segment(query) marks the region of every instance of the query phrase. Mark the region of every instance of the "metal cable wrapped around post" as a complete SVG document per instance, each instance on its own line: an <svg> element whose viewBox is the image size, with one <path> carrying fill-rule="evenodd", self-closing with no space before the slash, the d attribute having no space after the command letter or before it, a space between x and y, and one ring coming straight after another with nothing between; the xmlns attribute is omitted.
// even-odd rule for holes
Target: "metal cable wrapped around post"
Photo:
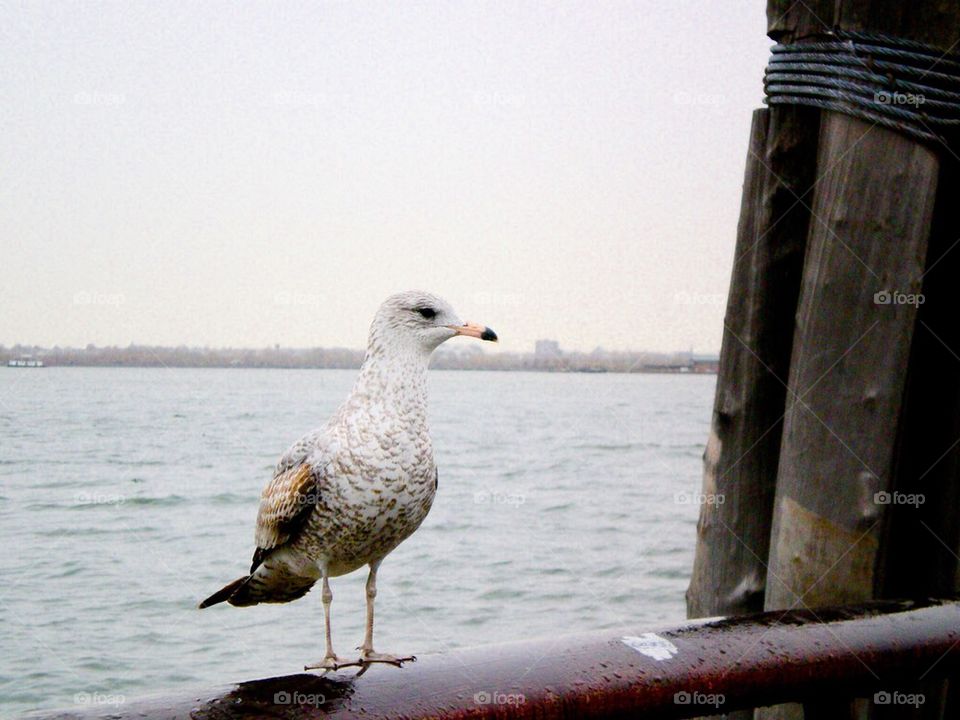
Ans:
<svg viewBox="0 0 960 720"><path fill-rule="evenodd" d="M896 130L918 140L928 142L946 142L949 135L960 128L960 56L946 54L932 46L882 34L837 30L824 35L823 41L775 45L765 75L764 85L767 103L771 105L802 105L839 112Z"/></svg>

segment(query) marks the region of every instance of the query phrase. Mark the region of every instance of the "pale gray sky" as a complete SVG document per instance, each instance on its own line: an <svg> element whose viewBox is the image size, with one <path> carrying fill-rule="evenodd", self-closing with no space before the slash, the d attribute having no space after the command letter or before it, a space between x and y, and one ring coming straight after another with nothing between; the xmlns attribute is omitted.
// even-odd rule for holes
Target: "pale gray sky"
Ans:
<svg viewBox="0 0 960 720"><path fill-rule="evenodd" d="M372 311L392 291L421 287L446 296L462 315L497 329L503 350L530 350L536 338L551 337L570 349L719 349L751 112L760 105L766 52L764 4L756 0L649 2L140 2L0 2L0 6L0 343L214 345L363 346Z"/></svg>

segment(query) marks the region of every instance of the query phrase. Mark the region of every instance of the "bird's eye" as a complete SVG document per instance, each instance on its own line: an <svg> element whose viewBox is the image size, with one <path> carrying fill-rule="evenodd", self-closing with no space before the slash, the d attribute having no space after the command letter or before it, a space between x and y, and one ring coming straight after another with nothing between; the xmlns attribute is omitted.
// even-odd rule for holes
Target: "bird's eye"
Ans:
<svg viewBox="0 0 960 720"><path fill-rule="evenodd" d="M417 308L417 312L423 317L427 319L432 319L436 316L436 312L433 308L427 307Z"/></svg>

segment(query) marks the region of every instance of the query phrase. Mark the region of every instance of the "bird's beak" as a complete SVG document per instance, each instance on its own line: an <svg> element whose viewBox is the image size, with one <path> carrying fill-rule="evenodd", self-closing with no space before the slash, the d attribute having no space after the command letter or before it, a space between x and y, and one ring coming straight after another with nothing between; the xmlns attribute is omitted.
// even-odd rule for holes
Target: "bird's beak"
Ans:
<svg viewBox="0 0 960 720"><path fill-rule="evenodd" d="M482 340L496 342L498 338L495 332L488 327L475 323L467 322L462 325L450 325L446 326L457 334L465 336L477 338Z"/></svg>

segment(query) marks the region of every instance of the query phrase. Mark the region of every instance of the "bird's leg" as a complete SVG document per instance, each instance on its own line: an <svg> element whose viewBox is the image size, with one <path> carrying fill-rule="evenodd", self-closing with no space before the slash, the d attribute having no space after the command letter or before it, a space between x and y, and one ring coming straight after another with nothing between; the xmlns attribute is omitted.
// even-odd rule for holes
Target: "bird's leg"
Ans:
<svg viewBox="0 0 960 720"><path fill-rule="evenodd" d="M377 593L376 580L377 571L379 566L379 560L370 564L370 569L366 585L366 622L365 637L361 649L360 660L365 669L370 663L383 663L392 664L401 667L403 662L411 662L416 660L416 656L397 656L389 654L374 652L373 647L374 605Z"/></svg>
<svg viewBox="0 0 960 720"><path fill-rule="evenodd" d="M363 643L360 649L363 652L373 652L373 646L374 606L377 592L376 583L376 575L377 565L371 565L365 587L366 601L366 614L365 635Z"/></svg>
<svg viewBox="0 0 960 720"><path fill-rule="evenodd" d="M323 660L318 663L305 666L304 670L315 669L323 669L324 671L337 670L344 667L361 666L361 661L349 661L343 660L336 655L332 646L330 611L332 600L332 593L330 589L326 570L324 569L322 583L322 593L321 597L324 611L324 616L326 651Z"/></svg>

